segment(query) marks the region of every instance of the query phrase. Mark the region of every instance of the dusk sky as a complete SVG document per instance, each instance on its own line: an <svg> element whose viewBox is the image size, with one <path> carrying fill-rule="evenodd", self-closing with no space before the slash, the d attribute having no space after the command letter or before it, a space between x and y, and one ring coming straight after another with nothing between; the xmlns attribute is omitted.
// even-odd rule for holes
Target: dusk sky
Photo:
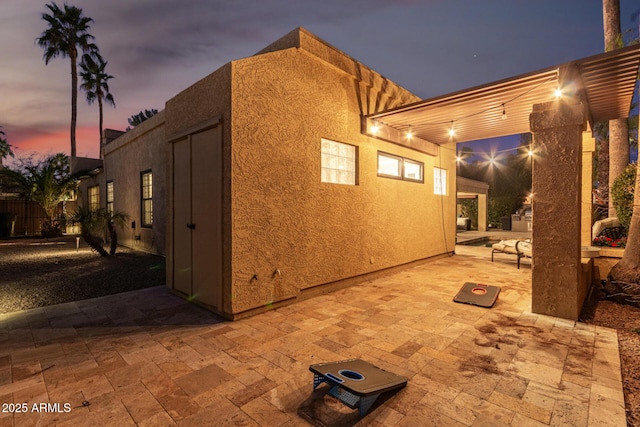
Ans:
<svg viewBox="0 0 640 427"><path fill-rule="evenodd" d="M90 32L108 64L107 72L115 77L109 83L117 108L105 106L105 128L124 130L128 126L127 118L145 109L163 109L167 100L229 61L252 55L300 25L362 63L423 98L428 98L540 69L603 52L602 0L271 0L69 0L69 4L82 8L85 15L94 19ZM57 58L45 66L42 49L34 42L47 27L40 16L47 11L43 0L2 0L0 7L0 123L17 155L26 156L32 153L69 152L70 89L69 58ZM78 156L98 156L98 106L86 104L85 95L80 90L78 100ZM638 7L637 0L621 0L623 30L639 28L630 17Z"/></svg>

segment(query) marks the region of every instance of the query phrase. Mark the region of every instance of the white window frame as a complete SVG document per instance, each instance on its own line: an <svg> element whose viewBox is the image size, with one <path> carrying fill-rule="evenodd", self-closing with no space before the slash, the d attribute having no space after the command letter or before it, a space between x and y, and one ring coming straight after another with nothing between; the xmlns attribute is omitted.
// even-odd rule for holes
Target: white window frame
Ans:
<svg viewBox="0 0 640 427"><path fill-rule="evenodd" d="M321 182L326 183L349 185L358 185L358 147L353 145L343 143L323 138L321 138Z"/></svg>
<svg viewBox="0 0 640 427"><path fill-rule="evenodd" d="M424 182L424 163L419 161L388 153L380 151L378 151L377 160L378 158L378 176L381 177L396 179L408 181L422 183ZM418 178L409 176L408 171L412 165L419 168ZM389 167L392 160L397 162L397 169L392 167ZM385 162L388 166L384 166Z"/></svg>

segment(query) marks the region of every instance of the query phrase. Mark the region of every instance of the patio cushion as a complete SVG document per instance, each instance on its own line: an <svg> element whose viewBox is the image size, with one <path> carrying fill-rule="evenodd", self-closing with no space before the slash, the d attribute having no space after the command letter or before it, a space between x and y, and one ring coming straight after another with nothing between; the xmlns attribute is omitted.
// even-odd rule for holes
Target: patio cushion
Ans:
<svg viewBox="0 0 640 427"><path fill-rule="evenodd" d="M512 239L510 240L502 240L499 242L492 245L492 249L495 251L503 252L513 254L517 254L516 245L518 242L518 240L514 240Z"/></svg>
<svg viewBox="0 0 640 427"><path fill-rule="evenodd" d="M532 256L532 246L531 242L523 241L519 241L516 245L516 249L518 253L526 257L531 258Z"/></svg>

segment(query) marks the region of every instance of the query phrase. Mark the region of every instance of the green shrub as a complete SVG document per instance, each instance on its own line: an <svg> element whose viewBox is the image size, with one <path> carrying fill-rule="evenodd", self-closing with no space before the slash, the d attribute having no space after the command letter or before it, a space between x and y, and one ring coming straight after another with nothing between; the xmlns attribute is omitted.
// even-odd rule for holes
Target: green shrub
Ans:
<svg viewBox="0 0 640 427"><path fill-rule="evenodd" d="M628 230L630 223L632 214L637 165L635 164L631 164L627 166L619 177L615 179L611 191L611 195L613 199L613 205L616 211L617 216L622 226Z"/></svg>
<svg viewBox="0 0 640 427"><path fill-rule="evenodd" d="M463 217L470 218L471 222L471 229L478 229L478 202L475 198L473 199L460 199L459 202L461 206L461 212Z"/></svg>

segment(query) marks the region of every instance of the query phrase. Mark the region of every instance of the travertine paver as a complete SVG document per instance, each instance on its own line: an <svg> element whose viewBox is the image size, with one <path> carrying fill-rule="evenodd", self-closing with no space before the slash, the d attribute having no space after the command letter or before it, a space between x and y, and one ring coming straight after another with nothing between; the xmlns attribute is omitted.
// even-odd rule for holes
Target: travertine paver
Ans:
<svg viewBox="0 0 640 427"><path fill-rule="evenodd" d="M94 425L187 426L215 425L298 426L310 425L433 426L516 426L565 425L626 426L616 331L530 313L531 268L525 264L519 271L511 259L491 261L487 248L459 247L455 256L437 260L353 287L235 322L226 321L159 288L155 288L0 316L0 426ZM408 378L407 388L383 397L364 418L327 395L324 385L314 391L308 365L357 357ZM452 298L466 280L503 287L495 307L488 309L453 303Z"/></svg>

